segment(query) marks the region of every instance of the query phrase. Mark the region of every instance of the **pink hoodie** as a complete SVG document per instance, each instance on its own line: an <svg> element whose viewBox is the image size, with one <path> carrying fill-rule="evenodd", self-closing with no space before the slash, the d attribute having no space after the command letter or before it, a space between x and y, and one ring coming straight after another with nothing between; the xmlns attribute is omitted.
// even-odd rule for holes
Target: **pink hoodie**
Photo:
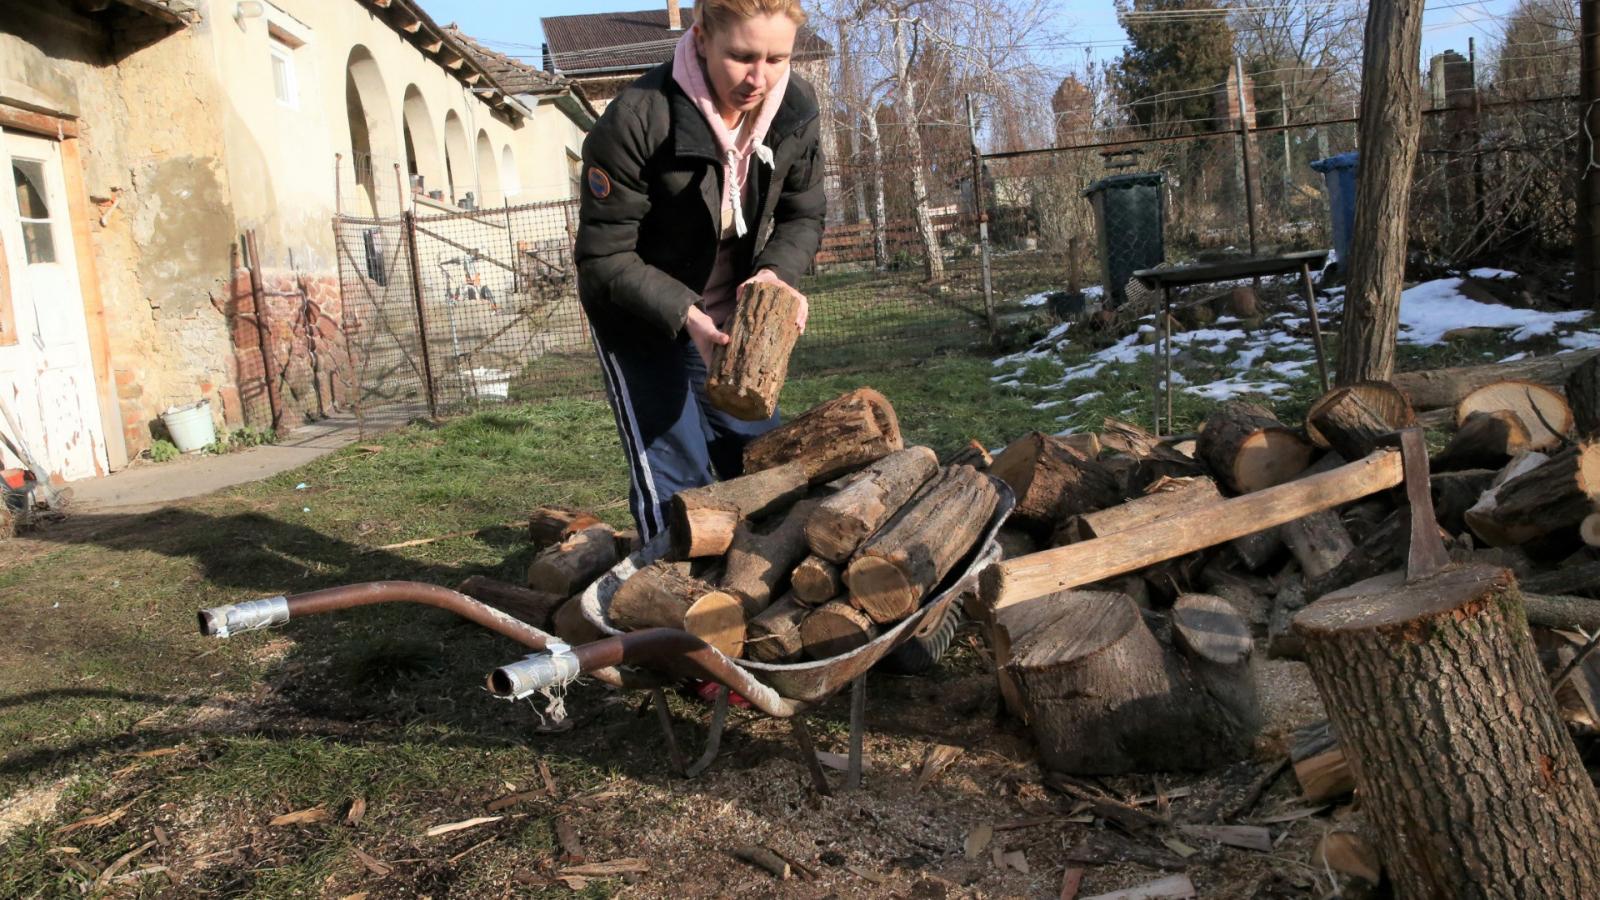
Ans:
<svg viewBox="0 0 1600 900"><path fill-rule="evenodd" d="M735 234L720 242L712 272L702 296L702 306L720 329L733 310L737 280L732 248L748 231L743 208L749 186L750 160L753 156L770 167L772 163L771 151L763 142L783 99L789 79L787 71L768 92L753 122L739 135L730 130L717 110L713 92L695 44L696 25L685 32L675 48L672 76L704 117L723 154L722 207L730 210Z"/></svg>

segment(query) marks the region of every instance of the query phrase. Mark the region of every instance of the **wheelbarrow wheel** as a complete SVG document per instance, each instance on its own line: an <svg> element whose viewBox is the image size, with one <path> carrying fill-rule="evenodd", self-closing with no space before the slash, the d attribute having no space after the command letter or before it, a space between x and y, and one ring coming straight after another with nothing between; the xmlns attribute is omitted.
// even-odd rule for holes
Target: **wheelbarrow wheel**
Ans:
<svg viewBox="0 0 1600 900"><path fill-rule="evenodd" d="M875 668L879 672L901 675L920 675L932 669L939 661L950 645L957 630L966 618L960 603L951 603L947 607L943 620L937 628L925 635L912 637L883 658Z"/></svg>

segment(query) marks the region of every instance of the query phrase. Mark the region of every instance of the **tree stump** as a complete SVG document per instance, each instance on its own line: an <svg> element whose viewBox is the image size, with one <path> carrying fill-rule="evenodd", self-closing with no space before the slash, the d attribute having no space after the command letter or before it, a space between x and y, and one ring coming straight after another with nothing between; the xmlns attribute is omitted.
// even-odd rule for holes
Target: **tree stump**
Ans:
<svg viewBox="0 0 1600 900"><path fill-rule="evenodd" d="M790 421L754 439L744 449L744 469L747 474L791 463L798 463L804 468L807 479L813 483L830 480L899 450L904 446L897 417L890 402L871 388L859 388L816 406Z"/></svg>
<svg viewBox="0 0 1600 900"><path fill-rule="evenodd" d="M1234 753L1247 754L1250 739L1260 730L1262 719L1251 662L1254 647L1249 626L1239 611L1221 597L1204 594L1185 594L1176 599L1171 614L1173 644L1187 662L1194 681L1205 698L1213 716L1221 720L1227 734L1235 742Z"/></svg>
<svg viewBox="0 0 1600 900"><path fill-rule="evenodd" d="M817 505L815 501L803 500L795 504L781 521L764 532L757 532L748 522L739 526L728 550L725 571L720 583L723 589L740 597L747 617L755 617L770 604L774 593L798 561L805 557L807 550L804 529Z"/></svg>
<svg viewBox="0 0 1600 900"><path fill-rule="evenodd" d="M1490 383L1471 392L1456 405L1455 414L1457 427L1463 426L1470 415L1477 412L1510 411L1520 419L1529 436L1528 448L1536 450L1546 450L1559 446L1575 425L1573 412L1559 392L1532 382L1507 380Z"/></svg>
<svg viewBox="0 0 1600 900"><path fill-rule="evenodd" d="M1574 433L1580 440L1592 440L1600 438L1600 357L1595 357L1576 368L1568 377L1565 383L1565 398L1574 416Z"/></svg>
<svg viewBox="0 0 1600 900"><path fill-rule="evenodd" d="M935 454L928 447L912 447L889 454L861 471L838 492L822 501L806 528L806 538L812 552L822 559L834 563L844 563L867 538L894 515L939 468Z"/></svg>
<svg viewBox="0 0 1600 900"><path fill-rule="evenodd" d="M1348 460L1359 460L1377 449L1380 439L1393 432L1417 424L1410 402L1398 388L1386 381L1363 381L1354 384L1335 388L1314 402L1307 415L1306 429L1314 444L1332 449Z"/></svg>
<svg viewBox="0 0 1600 900"><path fill-rule="evenodd" d="M1397 575L1373 580L1329 596L1298 614L1294 627L1304 638L1311 672L1348 757L1367 812L1377 826L1384 858L1401 898L1600 897L1600 801L1559 716L1535 652L1513 576L1508 570L1464 565L1406 585Z"/></svg>
<svg viewBox="0 0 1600 900"><path fill-rule="evenodd" d="M801 298L786 286L763 282L751 282L742 287L732 319L727 329L730 342L714 348L705 391L713 406L744 421L764 421L777 411L778 398L785 381L791 352L799 336L798 317Z"/></svg>
<svg viewBox="0 0 1600 900"><path fill-rule="evenodd" d="M1430 469L1435 472L1444 472L1483 468L1499 469L1514 455L1531 448L1531 437L1520 416L1509 410L1477 411L1468 416L1446 446L1431 462Z"/></svg>
<svg viewBox="0 0 1600 900"><path fill-rule="evenodd" d="M791 584L794 598L803 605L810 607L818 606L840 595L843 585L840 571L836 565L820 557L813 555L805 558L796 566L791 575Z"/></svg>
<svg viewBox="0 0 1600 900"><path fill-rule="evenodd" d="M765 663L786 663L800 659L804 644L801 629L802 623L811 610L791 595L785 595L748 622L744 650L748 658Z"/></svg>
<svg viewBox="0 0 1600 900"><path fill-rule="evenodd" d="M833 601L808 612L800 625L804 656L811 659L824 659L850 652L865 645L878 635L877 628L863 612L842 601Z"/></svg>
<svg viewBox="0 0 1600 900"><path fill-rule="evenodd" d="M806 468L801 462L793 462L702 487L681 491L670 501L672 545L675 552L681 559L720 555L728 550L740 521L774 512L794 502L804 493L808 485Z"/></svg>
<svg viewBox="0 0 1600 900"><path fill-rule="evenodd" d="M1561 529L1574 528L1595 509L1596 498L1600 496L1600 443L1573 445L1526 472L1508 480L1486 494L1480 504L1465 512L1465 518L1474 533L1493 546L1522 545Z"/></svg>
<svg viewBox="0 0 1600 900"><path fill-rule="evenodd" d="M537 591L567 597L578 592L616 563L618 559L613 529L606 525L597 524L576 533L540 552L529 566L526 586Z"/></svg>
<svg viewBox="0 0 1600 900"><path fill-rule="evenodd" d="M1217 409L1208 418L1198 442L1198 455L1222 482L1237 493L1244 494L1289 481L1309 466L1313 449L1307 441L1281 424L1269 410L1256 404L1232 400Z"/></svg>
<svg viewBox="0 0 1600 900"><path fill-rule="evenodd" d="M999 502L999 493L988 476L966 466L952 466L930 480L890 522L864 544L848 566L844 579L849 588L851 604L866 612L878 625L893 622L908 616L970 550L982 534Z"/></svg>
<svg viewBox="0 0 1600 900"><path fill-rule="evenodd" d="M989 473L1007 483L1018 498L1010 520L1047 537L1058 519L1109 507L1120 499L1116 483L1103 466L1060 439L1033 432L1007 446L990 467Z"/></svg>
<svg viewBox="0 0 1600 900"><path fill-rule="evenodd" d="M746 636L746 621L740 597L718 590L701 580L685 574L674 563L656 562L636 572L617 589L607 609L607 617L618 630L636 630L655 627L680 629L694 635L731 658L740 655Z"/></svg>

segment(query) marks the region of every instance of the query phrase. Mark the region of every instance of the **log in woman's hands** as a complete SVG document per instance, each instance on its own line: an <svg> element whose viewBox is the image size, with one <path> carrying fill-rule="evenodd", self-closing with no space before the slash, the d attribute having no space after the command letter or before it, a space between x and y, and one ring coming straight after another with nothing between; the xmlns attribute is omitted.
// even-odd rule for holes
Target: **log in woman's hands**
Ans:
<svg viewBox="0 0 1600 900"><path fill-rule="evenodd" d="M799 299L796 316L796 325L799 333L803 334L807 323L809 311L809 304L806 296L784 281L772 269L761 269L739 287L753 283L767 283L781 286L793 292Z"/></svg>
<svg viewBox="0 0 1600 900"><path fill-rule="evenodd" d="M688 310L685 325L694 344L709 371L711 367L714 348L719 345L727 345L730 341L730 336L718 329L709 316L699 306L690 306Z"/></svg>

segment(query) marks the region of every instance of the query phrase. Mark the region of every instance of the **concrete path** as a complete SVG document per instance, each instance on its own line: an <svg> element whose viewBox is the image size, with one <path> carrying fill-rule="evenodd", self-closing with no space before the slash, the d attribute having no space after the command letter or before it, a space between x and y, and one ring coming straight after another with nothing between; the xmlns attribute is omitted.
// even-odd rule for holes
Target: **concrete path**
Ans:
<svg viewBox="0 0 1600 900"><path fill-rule="evenodd" d="M296 429L278 443L222 455L192 454L159 465L145 460L106 477L72 482L68 512L130 511L157 508L179 500L199 496L239 484L259 480L299 466L355 442L402 426L417 417L426 417L426 406L396 405L365 412L364 429L354 415L340 414Z"/></svg>

